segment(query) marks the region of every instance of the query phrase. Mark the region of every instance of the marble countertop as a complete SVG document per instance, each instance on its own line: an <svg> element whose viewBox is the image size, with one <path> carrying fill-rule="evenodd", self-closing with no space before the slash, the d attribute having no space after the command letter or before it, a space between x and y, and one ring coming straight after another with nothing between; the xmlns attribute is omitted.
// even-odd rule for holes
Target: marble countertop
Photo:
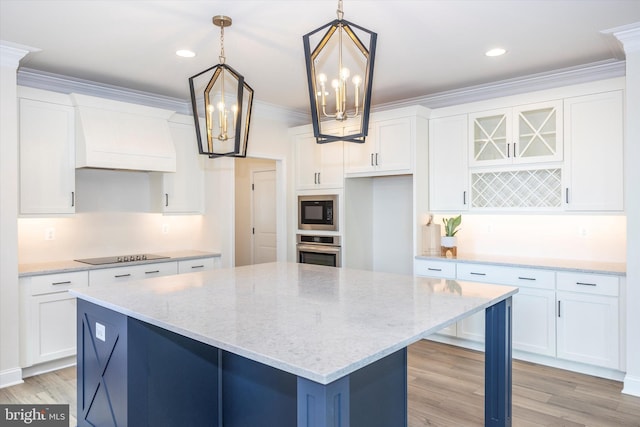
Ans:
<svg viewBox="0 0 640 427"><path fill-rule="evenodd" d="M515 287L452 281L296 263L278 262L158 278L71 290L76 297L196 340L322 384L327 384L417 341L458 320L507 298L518 291Z"/></svg>
<svg viewBox="0 0 640 427"><path fill-rule="evenodd" d="M452 262L467 263L474 263L496 265L511 267L532 268L562 270L584 273L609 274L618 275L622 276L626 275L626 263L619 263L581 260L561 259L554 259L527 257L520 257L459 253L456 258L450 258L439 256L416 256L415 259L423 259Z"/></svg>
<svg viewBox="0 0 640 427"><path fill-rule="evenodd" d="M92 265L71 260L23 264L19 264L18 269L19 277L23 277L50 274L64 273L78 271L84 271L108 268L154 263L168 262L210 257L221 257L220 253L207 252L191 250L182 250L184 251L155 252L153 254L170 257L164 259L148 260L132 262L100 265Z"/></svg>

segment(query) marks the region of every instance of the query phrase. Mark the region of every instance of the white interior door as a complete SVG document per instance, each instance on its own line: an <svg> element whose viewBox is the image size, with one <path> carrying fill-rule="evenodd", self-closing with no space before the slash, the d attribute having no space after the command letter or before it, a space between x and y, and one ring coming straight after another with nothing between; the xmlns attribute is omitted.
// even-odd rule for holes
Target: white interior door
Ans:
<svg viewBox="0 0 640 427"><path fill-rule="evenodd" d="M253 264L263 263L276 261L277 256L276 209L276 174L274 169L267 171L252 171L252 205L253 227L252 252Z"/></svg>

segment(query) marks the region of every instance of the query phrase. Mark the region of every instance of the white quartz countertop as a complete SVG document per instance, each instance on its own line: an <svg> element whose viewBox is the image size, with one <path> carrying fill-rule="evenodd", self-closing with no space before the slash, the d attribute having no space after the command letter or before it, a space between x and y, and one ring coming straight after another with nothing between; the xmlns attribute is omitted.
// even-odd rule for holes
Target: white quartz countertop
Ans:
<svg viewBox="0 0 640 427"><path fill-rule="evenodd" d="M626 275L626 264L622 263L584 260L558 259L508 256L459 253L456 257L452 258L437 256L416 256L417 259L422 259L442 261L462 263L473 263L515 267L562 270L571 271L582 273L610 274L622 276Z"/></svg>
<svg viewBox="0 0 640 427"><path fill-rule="evenodd" d="M83 271L126 266L154 263L168 262L211 257L220 257L221 253L216 253L192 250L181 250L183 251L159 252L153 252L154 254L168 257L169 258L150 260L144 260L133 262L98 265L92 265L72 260L66 260L47 262L19 264L18 269L19 273L19 277L23 277L79 271ZM81 259L86 257L77 257Z"/></svg>
<svg viewBox="0 0 640 427"><path fill-rule="evenodd" d="M518 291L515 287L442 280L305 264L278 262L157 278L71 290L72 294L79 298L193 339L322 384L327 384L417 341L458 320L507 298Z"/></svg>

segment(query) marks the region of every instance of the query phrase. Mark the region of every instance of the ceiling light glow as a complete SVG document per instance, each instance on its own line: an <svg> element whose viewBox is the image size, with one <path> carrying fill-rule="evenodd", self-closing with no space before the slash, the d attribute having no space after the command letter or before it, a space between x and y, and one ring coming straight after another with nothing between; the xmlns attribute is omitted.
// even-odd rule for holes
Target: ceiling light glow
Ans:
<svg viewBox="0 0 640 427"><path fill-rule="evenodd" d="M176 51L176 55L182 57L187 58L191 58L196 56L196 54L192 51L182 49L184 50L180 50Z"/></svg>
<svg viewBox="0 0 640 427"><path fill-rule="evenodd" d="M502 48L494 48L489 50L484 54L489 57L494 57L504 55L506 52L506 50Z"/></svg>

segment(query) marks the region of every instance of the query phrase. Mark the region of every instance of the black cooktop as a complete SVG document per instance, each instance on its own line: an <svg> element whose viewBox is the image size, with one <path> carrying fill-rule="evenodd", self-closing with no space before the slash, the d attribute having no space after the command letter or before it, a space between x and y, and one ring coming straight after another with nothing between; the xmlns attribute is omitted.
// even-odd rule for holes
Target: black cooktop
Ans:
<svg viewBox="0 0 640 427"><path fill-rule="evenodd" d="M158 255L150 254L137 254L133 255L115 256L94 258L82 259L76 259L75 261L93 265L116 264L132 262L149 260L167 259L171 257Z"/></svg>

